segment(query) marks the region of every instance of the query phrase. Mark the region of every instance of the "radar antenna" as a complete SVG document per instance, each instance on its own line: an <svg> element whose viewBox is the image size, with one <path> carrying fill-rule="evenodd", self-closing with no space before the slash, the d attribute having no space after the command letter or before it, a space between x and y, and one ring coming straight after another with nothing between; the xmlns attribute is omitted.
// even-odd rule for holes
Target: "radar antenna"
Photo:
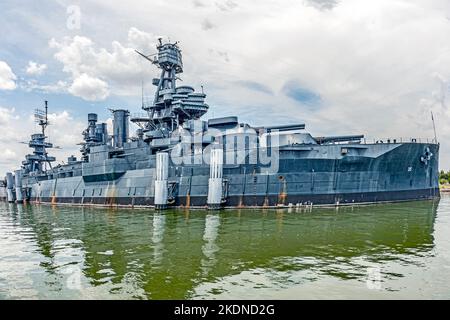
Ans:
<svg viewBox="0 0 450 320"><path fill-rule="evenodd" d="M42 127L42 134L45 135L45 130L48 125L49 125L48 116L48 101L45 101L45 105L44 110L37 108L35 109L34 114L35 121L38 125Z"/></svg>

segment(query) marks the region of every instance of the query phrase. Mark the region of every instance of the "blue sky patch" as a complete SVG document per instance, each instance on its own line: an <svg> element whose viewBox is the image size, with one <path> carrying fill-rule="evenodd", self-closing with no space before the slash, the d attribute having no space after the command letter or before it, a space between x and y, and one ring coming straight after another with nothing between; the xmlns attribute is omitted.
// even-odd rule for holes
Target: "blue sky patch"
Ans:
<svg viewBox="0 0 450 320"><path fill-rule="evenodd" d="M296 81L289 81L284 85L282 90L285 95L298 102L308 106L318 106L321 104L322 100L321 96L313 91L302 86Z"/></svg>

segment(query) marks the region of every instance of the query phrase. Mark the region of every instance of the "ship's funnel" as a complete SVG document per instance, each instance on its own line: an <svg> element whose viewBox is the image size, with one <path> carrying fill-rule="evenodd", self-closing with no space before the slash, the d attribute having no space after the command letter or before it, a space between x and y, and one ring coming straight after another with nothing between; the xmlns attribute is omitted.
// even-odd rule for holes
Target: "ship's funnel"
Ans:
<svg viewBox="0 0 450 320"><path fill-rule="evenodd" d="M93 113L89 113L88 116L88 121L89 125L88 130L88 140L90 141L94 141L96 138L96 131L95 133L96 127L96 122L98 121L98 117L97 114Z"/></svg>
<svg viewBox="0 0 450 320"><path fill-rule="evenodd" d="M102 143L103 144L107 144L108 142L108 137L107 124L105 123L100 123L96 124L96 129L95 129L97 141Z"/></svg>
<svg viewBox="0 0 450 320"><path fill-rule="evenodd" d="M98 120L98 115L94 113L89 113L88 116L88 122L92 122L96 123Z"/></svg>
<svg viewBox="0 0 450 320"><path fill-rule="evenodd" d="M119 148L123 147L123 144L127 142L129 135L129 110L118 109L120 110L112 110L114 118L113 123L113 139L114 147Z"/></svg>

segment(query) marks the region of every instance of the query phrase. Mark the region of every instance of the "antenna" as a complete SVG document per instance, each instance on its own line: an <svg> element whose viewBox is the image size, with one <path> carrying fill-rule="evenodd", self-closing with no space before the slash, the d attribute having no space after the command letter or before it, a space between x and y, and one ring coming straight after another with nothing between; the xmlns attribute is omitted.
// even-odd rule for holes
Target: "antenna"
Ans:
<svg viewBox="0 0 450 320"><path fill-rule="evenodd" d="M431 117L433 125L434 134L434 138L436 144L437 143L437 139L436 130L434 118L432 110L431 111Z"/></svg>
<svg viewBox="0 0 450 320"><path fill-rule="evenodd" d="M142 79L141 87L142 85L141 90L141 94L142 104L142 108L143 110L145 106L144 101L144 82Z"/></svg>
<svg viewBox="0 0 450 320"><path fill-rule="evenodd" d="M45 101L45 108L44 110L40 109L35 109L34 115L35 121L36 123L42 127L42 134L46 135L45 134L45 130L49 123L48 118L48 101Z"/></svg>

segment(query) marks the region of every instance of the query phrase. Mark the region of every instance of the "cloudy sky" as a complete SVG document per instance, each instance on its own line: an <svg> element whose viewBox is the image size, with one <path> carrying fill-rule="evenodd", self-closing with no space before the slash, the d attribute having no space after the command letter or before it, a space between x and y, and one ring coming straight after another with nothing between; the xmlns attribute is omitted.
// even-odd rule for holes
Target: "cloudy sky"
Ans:
<svg viewBox="0 0 450 320"><path fill-rule="evenodd" d="M158 37L179 42L183 52L184 65L183 84L189 84L199 89L203 85L211 109L206 118L236 114L243 121L258 125L304 122L312 135L364 134L369 138L403 137L434 138L430 111L435 115L437 136L441 144L441 169L450 169L450 2L446 0L239 0L65 1L32 1L2 0L0 4L1 35L0 40L0 173L15 167L28 151L23 143L36 128L32 116L34 108L43 107L43 100L49 100L51 125L48 132L51 141L62 148L53 152L61 161L71 154L78 155L78 147L88 112L97 112L101 121L111 118L107 108L128 108L132 113L140 111L142 81L149 101L153 94L151 80L159 71L134 53L134 48L149 54L156 52L155 45Z"/></svg>

